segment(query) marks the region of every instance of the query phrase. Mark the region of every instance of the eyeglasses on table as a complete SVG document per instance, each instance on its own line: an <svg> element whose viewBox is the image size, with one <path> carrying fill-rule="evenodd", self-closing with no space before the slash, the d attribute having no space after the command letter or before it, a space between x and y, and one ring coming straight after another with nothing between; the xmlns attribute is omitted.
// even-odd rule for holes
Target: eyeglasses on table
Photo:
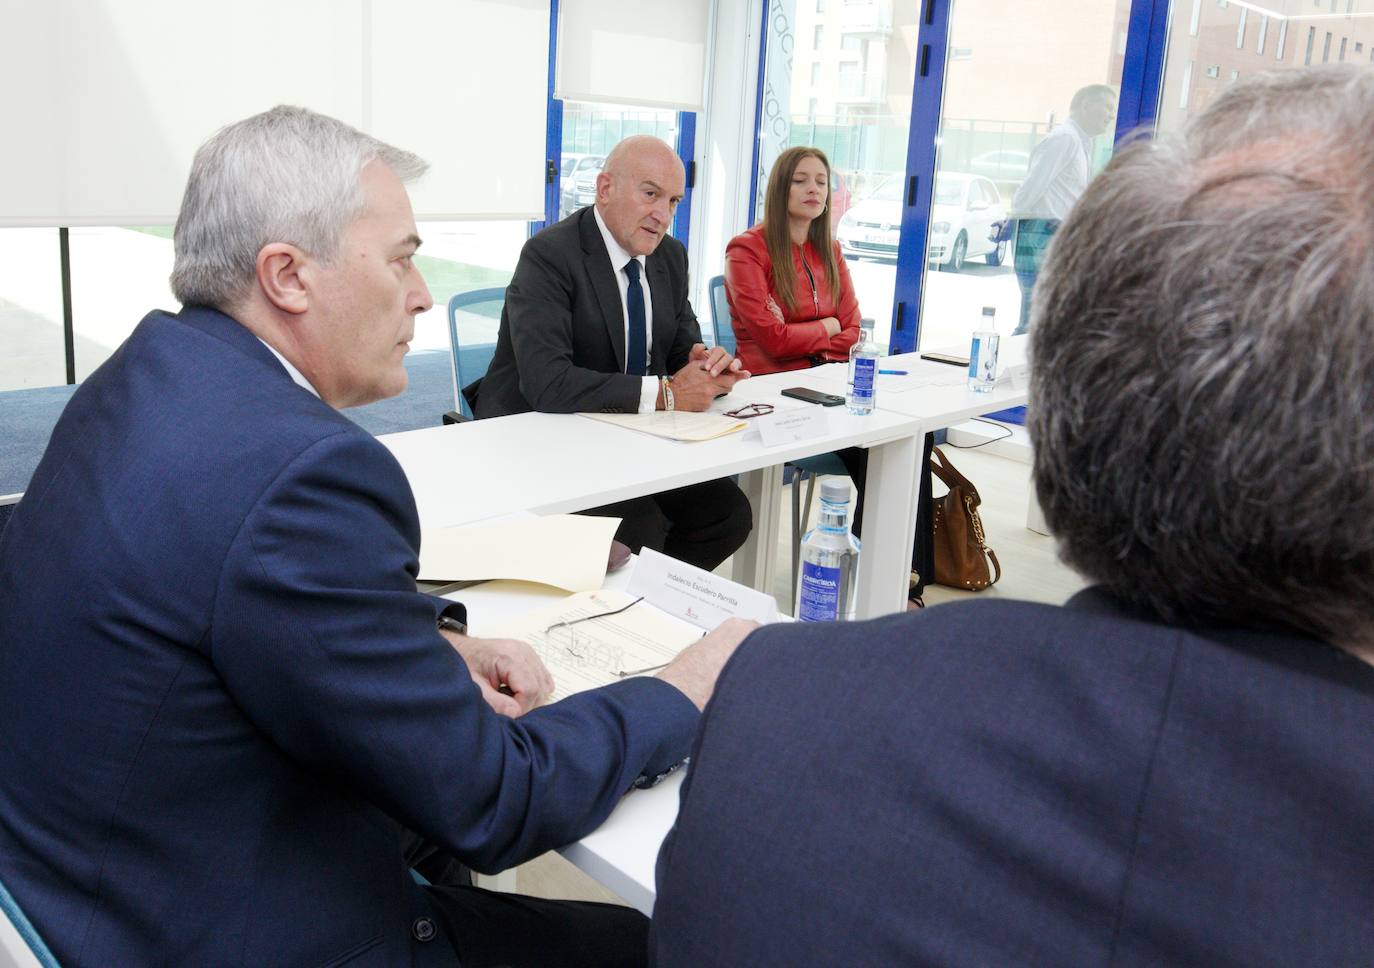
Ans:
<svg viewBox="0 0 1374 968"><path fill-rule="evenodd" d="M724 413L725 416L740 419L748 419L753 417L766 415L774 412L774 406L766 403L749 403L738 408Z"/></svg>
<svg viewBox="0 0 1374 968"><path fill-rule="evenodd" d="M555 623L544 629L545 637L553 644L579 660L589 660L592 641L586 634L579 635L573 627L581 623L618 615L644 600L642 596L620 608ZM616 678L626 678L641 675L663 668L670 663L664 662L653 666L631 670L608 669Z"/></svg>

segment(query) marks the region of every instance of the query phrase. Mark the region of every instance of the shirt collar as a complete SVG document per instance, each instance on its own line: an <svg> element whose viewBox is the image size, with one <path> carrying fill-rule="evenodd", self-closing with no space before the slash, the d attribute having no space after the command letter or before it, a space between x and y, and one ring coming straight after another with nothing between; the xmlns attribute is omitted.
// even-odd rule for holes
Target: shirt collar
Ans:
<svg viewBox="0 0 1374 968"><path fill-rule="evenodd" d="M1071 128L1085 146L1090 146L1094 139L1071 117L1066 122Z"/></svg>
<svg viewBox="0 0 1374 968"><path fill-rule="evenodd" d="M296 367L282 354L275 348L259 337L255 336L276 358L286 370L294 382L305 389L318 398L320 394Z"/></svg>
<svg viewBox="0 0 1374 968"><path fill-rule="evenodd" d="M631 255L621 247L609 230L598 209L593 205L593 212L596 223L607 249L610 260L615 271L620 272L631 259ZM645 266L645 256L641 255L633 258L640 263L642 277Z"/></svg>

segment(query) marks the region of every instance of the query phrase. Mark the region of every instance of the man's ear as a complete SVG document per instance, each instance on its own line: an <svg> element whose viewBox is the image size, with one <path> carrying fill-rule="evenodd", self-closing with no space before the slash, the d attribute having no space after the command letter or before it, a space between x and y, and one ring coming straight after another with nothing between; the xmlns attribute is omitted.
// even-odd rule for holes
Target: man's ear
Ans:
<svg viewBox="0 0 1374 968"><path fill-rule="evenodd" d="M613 176L603 170L596 176L596 197L598 201L604 202L608 201Z"/></svg>
<svg viewBox="0 0 1374 968"><path fill-rule="evenodd" d="M257 254L255 265L256 278L262 292L269 302L279 310L295 315L303 314L309 307L311 263L303 251L288 243L273 242L263 247Z"/></svg>

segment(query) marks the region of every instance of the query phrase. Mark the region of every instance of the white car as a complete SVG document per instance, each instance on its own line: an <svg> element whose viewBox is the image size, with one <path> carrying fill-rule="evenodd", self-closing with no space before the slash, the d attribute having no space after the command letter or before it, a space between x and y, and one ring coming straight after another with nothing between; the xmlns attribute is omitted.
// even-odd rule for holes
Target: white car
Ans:
<svg viewBox="0 0 1374 968"><path fill-rule="evenodd" d="M985 152L972 158L968 166L972 173L986 177L998 182L1018 182L1024 180L1028 172L1030 152L1013 149L1003 149Z"/></svg>
<svg viewBox="0 0 1374 968"><path fill-rule="evenodd" d="M993 223L1006 218L1007 212L996 186L987 178L961 172L939 172L936 177L934 204L932 210L928 261L958 272L968 257L982 256L989 266L1000 266L1007 256L1008 244L992 242L991 237ZM882 181L872 194L852 207L840 221L836 235L844 254L851 258L868 257L895 261L899 242L905 176L897 173Z"/></svg>
<svg viewBox="0 0 1374 968"><path fill-rule="evenodd" d="M604 154L563 153L562 158L562 166L560 174L560 217L564 217L592 202L595 197L595 179L604 164Z"/></svg>

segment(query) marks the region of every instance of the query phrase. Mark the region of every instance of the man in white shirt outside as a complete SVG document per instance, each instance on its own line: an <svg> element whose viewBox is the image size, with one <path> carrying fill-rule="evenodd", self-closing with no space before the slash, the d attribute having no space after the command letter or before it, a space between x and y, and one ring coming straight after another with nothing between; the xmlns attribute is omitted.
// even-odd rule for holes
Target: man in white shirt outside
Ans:
<svg viewBox="0 0 1374 968"><path fill-rule="evenodd" d="M1107 131L1115 116L1117 95L1111 87L1100 83L1082 87L1071 99L1069 119L1054 128L1031 152L1027 177L1013 196L1010 217L1015 220L1014 267L1022 292L1020 319L1013 335L1024 333L1029 323L1032 291L1050 239L1086 187L1091 176L1094 139Z"/></svg>

